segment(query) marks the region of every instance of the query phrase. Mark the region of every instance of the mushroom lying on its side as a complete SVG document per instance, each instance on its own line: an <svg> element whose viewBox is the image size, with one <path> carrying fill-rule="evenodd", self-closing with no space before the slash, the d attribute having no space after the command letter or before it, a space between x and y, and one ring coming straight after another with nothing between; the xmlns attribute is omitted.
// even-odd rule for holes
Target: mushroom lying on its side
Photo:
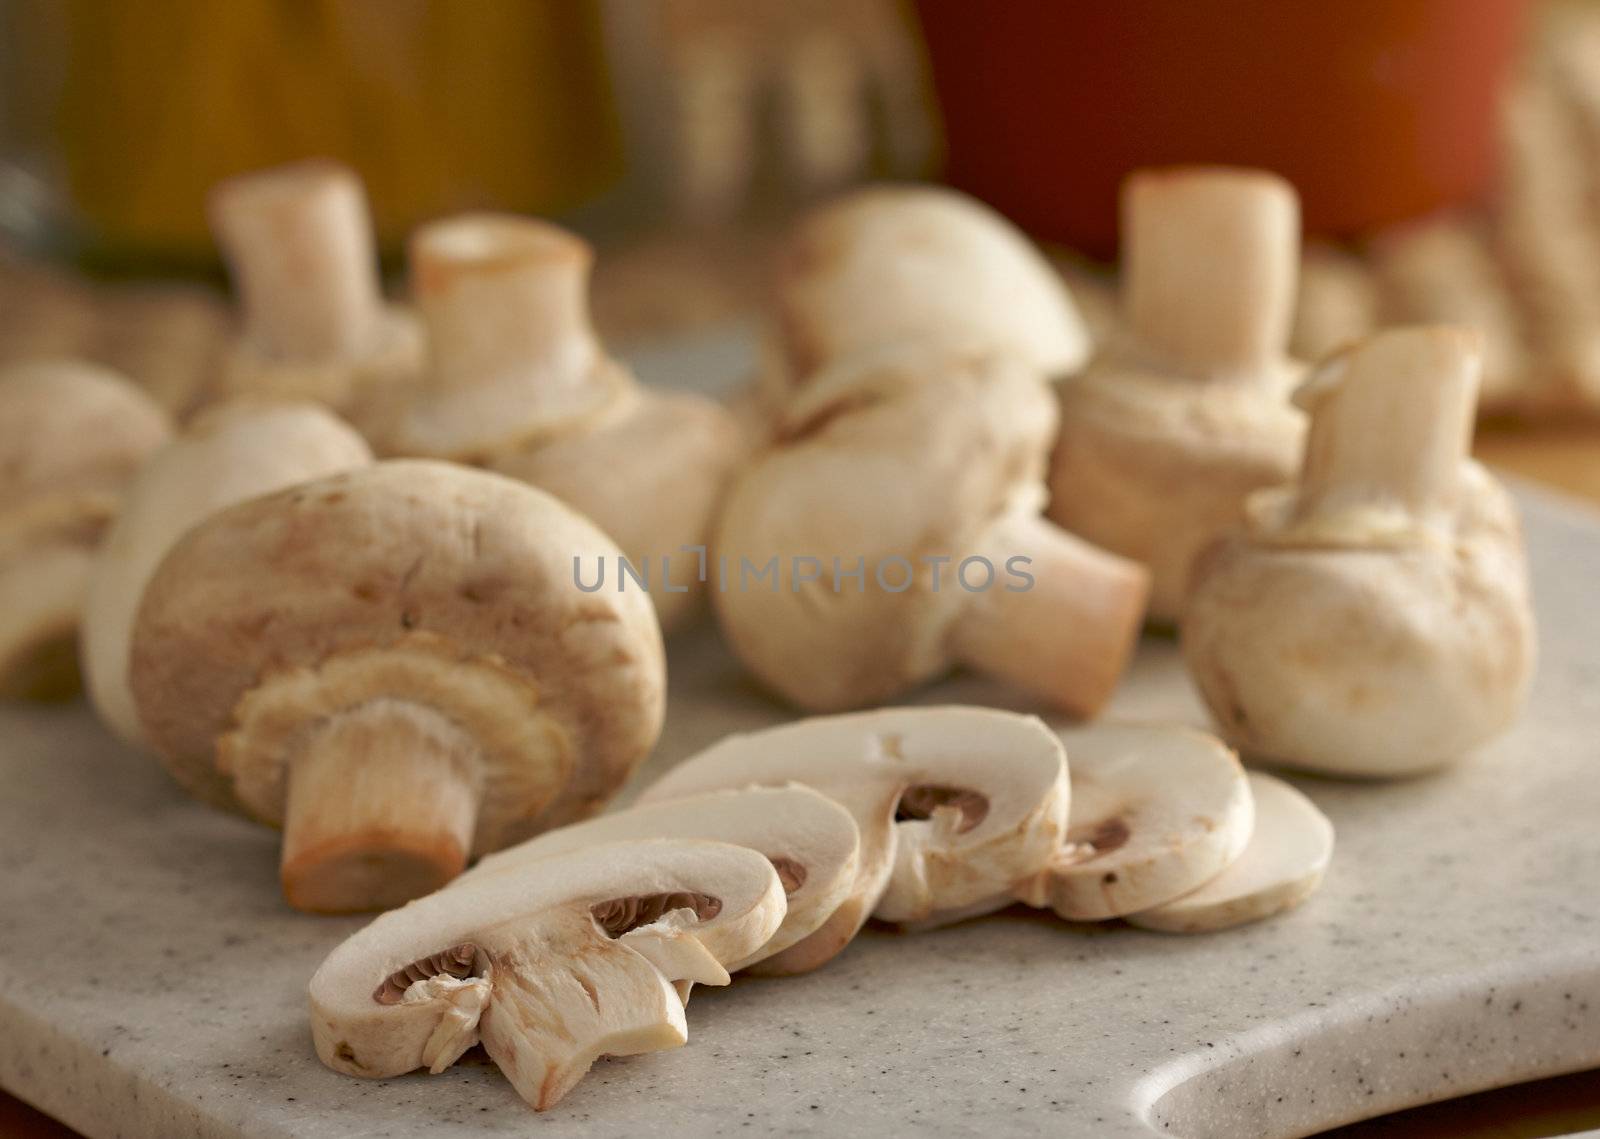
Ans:
<svg viewBox="0 0 1600 1139"><path fill-rule="evenodd" d="M882 185L856 190L814 209L798 222L777 253L774 288L775 345L759 381L761 398L774 413L795 389L819 370L857 354L895 344L955 339L1013 353L1043 377L1054 378L1077 371L1089 354L1088 334L1060 277L1023 234L992 209L956 191L938 187Z"/></svg>
<svg viewBox="0 0 1600 1139"><path fill-rule="evenodd" d="M166 415L142 390L113 372L73 359L16 364L0 372L0 697L45 699L69 697L79 688L77 633L94 556L105 529L117 513L126 484L146 457L167 439L170 429Z"/></svg>
<svg viewBox="0 0 1600 1139"><path fill-rule="evenodd" d="M1324 361L1295 397L1313 417L1298 483L1254 496L1247 526L1215 544L1197 563L1181 627L1184 658L1225 738L1247 752L1330 773L1375 776L1415 773L1453 762L1506 727L1524 704L1536 652L1521 536L1515 509L1499 484L1468 457L1480 363L1477 337L1466 330L1440 326L1391 329Z"/></svg>
<svg viewBox="0 0 1600 1139"><path fill-rule="evenodd" d="M211 225L229 267L242 309L243 327L224 364L221 386L225 395L249 394L318 401L336 410L370 436L381 431L389 403L414 380L422 361L422 337L413 316L383 301L367 203L356 173L331 161L312 160L233 177L216 185L209 198Z"/></svg>
<svg viewBox="0 0 1600 1139"><path fill-rule="evenodd" d="M1234 753L1211 735L1186 728L1167 726L1105 725L1068 735L1073 797L1066 841L1055 860L1038 875L1017 887L1016 897L1032 906L1051 909L1068 920L1104 920L1148 909L1185 894L1221 874L1245 850L1254 826L1253 802L1245 773Z"/></svg>
<svg viewBox="0 0 1600 1139"><path fill-rule="evenodd" d="M713 598L725 636L741 661L777 693L808 710L831 711L882 703L960 662L1015 684L1077 715L1093 715L1109 698L1135 645L1142 621L1148 578L1141 566L1092 547L1040 518L1042 473L1055 423L1053 400L1036 372L1013 356L984 348L932 346L862 354L815 377L786 407L774 445L749 463L730 491L714 540L720 577Z"/></svg>
<svg viewBox="0 0 1600 1139"><path fill-rule="evenodd" d="M1065 835L1070 793L1065 756L1059 738L1035 717L971 707L929 707L885 710L803 720L765 731L731 736L677 766L643 792L640 803L663 803L718 789L800 782L841 803L852 815L860 832L860 870L850 897L815 933L763 962L755 971L782 975L814 969L841 952L870 914L889 921L931 923L1001 893L1046 865Z"/></svg>
<svg viewBox="0 0 1600 1139"><path fill-rule="evenodd" d="M137 714L128 682L129 650L135 616L147 582L168 550L193 525L224 506L371 461L371 453L356 431L319 405L241 399L211 407L190 423L180 436L153 454L130 484L121 509L96 558L87 591L79 649L89 693L102 720L126 743L142 743Z"/></svg>
<svg viewBox="0 0 1600 1139"><path fill-rule="evenodd" d="M1252 771L1248 776L1255 813L1253 831L1242 853L1226 869L1199 888L1152 909L1126 915L1126 920L1137 927L1168 932L1198 932L1222 930L1275 915L1297 906L1320 886L1335 848L1332 824L1308 798L1282 780Z"/></svg>
<svg viewBox="0 0 1600 1139"><path fill-rule="evenodd" d="M542 1111L559 1101L602 1055L628 1055L680 1046L687 1038L683 1004L675 983L727 984L728 964L752 956L778 928L785 911L783 887L770 861L753 850L727 844L684 840L617 842L538 861L525 871L474 876L378 918L330 953L309 984L315 1050L323 1063L344 1074L383 1079L421 1068L440 1073L479 1041L526 1102Z"/></svg>
<svg viewBox="0 0 1600 1139"><path fill-rule="evenodd" d="M178 780L203 799L284 828L281 878L291 905L320 912L389 907L435 888L461 871L467 859L598 811L654 744L663 713L664 661L655 615L641 593L585 593L573 579L574 557L618 557L615 546L588 522L543 492L497 475L443 463L393 460L334 475L218 511L189 532L165 557L145 590L132 641L130 679L144 734Z"/></svg>
<svg viewBox="0 0 1600 1139"><path fill-rule="evenodd" d="M1152 575L1151 618L1167 622L1177 620L1192 559L1212 538L1241 519L1248 493L1280 482L1291 473L1303 431L1303 419L1287 398L1302 368L1285 355L1295 291L1299 217L1295 191L1282 179L1262 172L1198 169L1138 173L1129 180L1123 193L1125 335L1102 351L1085 372L1059 385L1061 428L1051 467L1049 517L1095 544L1148 565Z"/></svg>
<svg viewBox="0 0 1600 1139"><path fill-rule="evenodd" d="M858 830L848 810L814 790L797 784L783 787L749 787L711 792L670 801L644 804L551 831L487 857L462 880L498 873L529 873L533 862L621 839L687 838L730 843L762 852L773 864L787 892L787 910L782 925L764 945L747 957L725 964L733 972L775 955L814 932L846 902L856 886L860 863Z"/></svg>
<svg viewBox="0 0 1600 1139"><path fill-rule="evenodd" d="M593 252L581 239L552 225L508 215L472 214L423 226L410 243L413 286L430 338L430 360L422 385L381 448L395 454L422 455L484 465L545 489L587 516L614 539L649 583L648 594L667 629L688 620L705 591L698 572L713 514L744 444L732 417L718 402L688 393L657 393L641 387L624 367L605 352L590 322L586 294Z"/></svg>

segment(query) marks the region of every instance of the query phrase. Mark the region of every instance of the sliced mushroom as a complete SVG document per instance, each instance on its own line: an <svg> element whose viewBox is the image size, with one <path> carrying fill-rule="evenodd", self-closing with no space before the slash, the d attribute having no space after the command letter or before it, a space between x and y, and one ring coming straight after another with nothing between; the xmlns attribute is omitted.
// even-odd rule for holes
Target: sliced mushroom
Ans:
<svg viewBox="0 0 1600 1139"><path fill-rule="evenodd" d="M666 625L684 622L704 595L700 555L725 483L744 446L732 415L715 401L686 393L660 394L641 387L623 366L606 354L589 320L586 293L593 252L581 239L550 224L506 215L473 214L426 225L411 241L412 282L429 331L431 358L423 386L388 441L388 450L478 463L547 489L590 518L617 541L636 570L649 577L648 593Z"/></svg>
<svg viewBox="0 0 1600 1139"><path fill-rule="evenodd" d="M238 176L219 183L209 198L211 224L229 267L242 309L243 329L223 367L222 392L317 401L332 407L370 435L381 432L391 401L414 381L422 363L422 338L414 317L383 300L367 202L359 177L345 166L316 159Z"/></svg>
<svg viewBox="0 0 1600 1139"><path fill-rule="evenodd" d="M146 456L165 442L171 428L165 414L144 392L114 372L77 360L48 360L14 365L0 372L0 697L46 699L70 697L79 686L76 638L95 549L120 506L125 486Z"/></svg>
<svg viewBox="0 0 1600 1139"><path fill-rule="evenodd" d="M822 368L868 350L896 344L952 339L1013 353L1042 376L1054 377L1077 371L1089 354L1088 334L1058 274L1022 233L992 209L958 192L938 187L881 185L860 189L832 200L801 219L778 252L774 298L781 371L788 379L775 394L781 395Z"/></svg>
<svg viewBox="0 0 1600 1139"><path fill-rule="evenodd" d="M1144 928L1169 932L1216 931L1269 917L1297 906L1319 888L1331 859L1335 833L1329 820L1306 796L1278 778L1252 771L1248 776L1255 812L1253 832L1242 854L1217 876L1194 891L1152 909L1126 915L1127 922Z"/></svg>
<svg viewBox="0 0 1600 1139"><path fill-rule="evenodd" d="M329 911L387 907L435 888L462 870L469 853L481 854L598 811L654 743L662 718L664 667L659 631L647 600L639 593L584 593L573 580L573 557L618 556L605 535L550 496L508 478L443 463L393 460L331 476L219 511L191 530L165 557L145 590L133 637L130 680L145 735L178 780L199 797L284 828L282 875L286 896L298 908Z"/></svg>
<svg viewBox="0 0 1600 1139"><path fill-rule="evenodd" d="M777 929L785 912L784 891L773 866L757 852L729 844L676 840L614 842L531 863L520 872L477 875L376 919L331 953L309 983L313 1036L320 1060L340 1073L371 1078L393 1077L421 1067L438 1074L479 1041L522 1097L539 1111L557 1103L602 1055L628 1055L680 1046L687 1040L684 1007L673 983L727 984L727 964L751 956Z"/></svg>
<svg viewBox="0 0 1600 1139"><path fill-rule="evenodd" d="M885 710L802 720L765 731L731 736L679 765L643 792L640 803L660 803L723 788L800 782L838 801L853 815L860 833L860 871L850 897L815 933L763 962L756 971L773 974L799 973L820 966L843 949L870 915L892 922L932 922L1003 892L1045 866L1064 836L1070 794L1064 753L1059 738L1036 718L987 709L953 706Z"/></svg>
<svg viewBox="0 0 1600 1139"><path fill-rule="evenodd" d="M750 957L727 965L733 972L778 953L813 933L845 903L855 886L860 866L858 829L849 812L833 800L803 785L776 786L714 791L665 802L644 804L550 831L488 857L466 875L468 879L491 873L528 872L529 865L545 858L627 838L688 838L731 843L764 853L777 869L787 895L787 911L780 929Z"/></svg>
<svg viewBox="0 0 1600 1139"><path fill-rule="evenodd" d="M1048 907L1068 920L1103 920L1145 910L1184 895L1217 876L1240 856L1251 836L1254 812L1246 775L1234 753L1207 733L1170 726L1106 725L1068 736L1073 801L1066 841L1053 864L1017 889L1017 896L1031 906Z"/></svg>
<svg viewBox="0 0 1600 1139"><path fill-rule="evenodd" d="M1468 459L1480 358L1477 335L1465 330L1439 326L1391 329L1324 361L1297 396L1313 418L1298 482L1254 496L1248 526L1219 541L1197 564L1181 628L1184 657L1225 738L1244 751L1332 773L1377 776L1415 773L1455 761L1512 723L1525 701L1536 651L1526 565L1515 508L1493 477Z"/></svg>
<svg viewBox="0 0 1600 1139"><path fill-rule="evenodd" d="M1061 430L1052 463L1049 517L1090 542L1148 565L1152 575L1151 618L1168 623L1177 619L1191 561L1209 540L1241 519L1247 494L1282 481L1292 470L1303 433L1303 418L1287 399L1303 368L1285 355L1294 300L1299 220L1297 198L1287 182L1264 172L1212 169L1142 172L1129 179L1123 193L1125 336L1106 346L1085 372L1060 384Z"/></svg>
<svg viewBox="0 0 1600 1139"><path fill-rule="evenodd" d="M936 346L864 353L814 378L786 407L775 446L749 463L728 495L714 542L721 577L712 598L725 634L739 658L767 685L803 709L829 711L882 703L960 663L1006 679L1078 715L1092 715L1109 698L1131 653L1142 621L1148 577L1140 566L1097 549L1040 519L1040 477L1054 426L1052 400L1035 372L1012 356L986 349ZM770 566L772 577L751 577Z"/></svg>
<svg viewBox="0 0 1600 1139"><path fill-rule="evenodd" d="M152 455L130 484L120 512L107 534L88 583L80 648L88 690L103 721L125 742L138 745L143 739L128 679L129 652L135 616L146 585L164 555L189 527L227 505L370 461L372 455L359 435L337 417L315 404L281 403L244 399L214 406L201 414L182 435Z"/></svg>

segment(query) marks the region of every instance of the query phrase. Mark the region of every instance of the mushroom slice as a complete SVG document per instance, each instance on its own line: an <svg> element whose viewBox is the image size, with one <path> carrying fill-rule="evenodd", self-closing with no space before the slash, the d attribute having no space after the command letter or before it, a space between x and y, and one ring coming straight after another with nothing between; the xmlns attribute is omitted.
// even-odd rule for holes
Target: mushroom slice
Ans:
<svg viewBox="0 0 1600 1139"><path fill-rule="evenodd" d="M9 366L0 373L0 698L56 699L74 694L79 684L76 635L94 555L105 530L119 508L124 486L147 455L165 442L171 429L165 414L145 392L117 373L79 360L39 360Z"/></svg>
<svg viewBox="0 0 1600 1139"><path fill-rule="evenodd" d="M145 587L164 555L191 526L228 505L371 461L371 454L361 437L333 413L315 404L238 398L205 410L179 437L152 455L131 482L121 509L106 536L89 578L80 642L80 655L90 696L103 721L124 741L136 745L143 739L128 679L129 649L135 618Z"/></svg>
<svg viewBox="0 0 1600 1139"><path fill-rule="evenodd" d="M765 945L727 968L738 970L784 950L815 931L845 903L854 888L860 866L858 829L847 809L805 785L715 791L676 800L646 804L554 830L506 850L490 855L464 877L468 879L510 872L526 872L533 862L625 838L692 838L731 843L761 852L771 861L784 885L788 908L781 927Z"/></svg>
<svg viewBox="0 0 1600 1139"><path fill-rule="evenodd" d="M281 875L290 904L319 912L386 908L435 889L463 869L467 860L598 811L654 745L664 705L664 656L654 612L643 593L582 592L573 578L574 558L621 556L593 525L545 493L505 477L439 462L390 461L346 471L228 507L195 526L167 553L145 589L132 636L130 682L144 733L176 778L198 796L284 829Z"/></svg>
<svg viewBox="0 0 1600 1139"><path fill-rule="evenodd" d="M1334 850L1334 830L1330 821L1304 794L1278 778L1252 771L1247 775L1255 807L1255 822L1252 835L1242 854L1216 877L1192 892L1149 910L1126 915L1127 922L1148 929L1170 932L1199 932L1220 930L1271 916L1295 907L1320 886Z"/></svg>
<svg viewBox="0 0 1600 1139"><path fill-rule="evenodd" d="M309 983L312 1029L317 1054L327 1066L346 1074L376 1079L424 1068L440 1073L479 1040L522 1097L540 1111L554 1105L603 1054L626 1055L680 1046L687 1038L683 1006L675 982L728 983L726 964L753 954L778 928L785 911L784 890L773 865L757 852L728 844L682 840L652 840L605 844L466 880L378 918L331 953Z"/></svg>
<svg viewBox="0 0 1600 1139"><path fill-rule="evenodd" d="M1103 726L1069 737L1073 796L1067 841L1055 862L1016 892L1029 906L1048 907L1068 920L1105 920L1153 907L1187 893L1218 875L1240 855L1251 835L1254 813L1248 782L1235 754L1213 736L1178 726Z"/></svg>
<svg viewBox="0 0 1600 1139"><path fill-rule="evenodd" d="M950 706L894 709L808 719L760 732L732 736L687 760L644 791L640 802L657 803L721 788L802 782L841 803L853 815L861 835L860 871L850 896L816 932L763 962L757 971L785 975L818 967L841 951L870 915L894 922L932 922L1002 893L1044 867L1065 833L1070 793L1064 751L1058 737L1037 718L982 708Z"/></svg>

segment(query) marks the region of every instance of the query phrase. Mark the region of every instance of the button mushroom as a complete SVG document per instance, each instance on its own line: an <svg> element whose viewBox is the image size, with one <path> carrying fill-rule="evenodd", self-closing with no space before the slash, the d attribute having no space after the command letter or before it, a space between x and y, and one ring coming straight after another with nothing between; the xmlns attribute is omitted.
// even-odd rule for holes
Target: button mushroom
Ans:
<svg viewBox="0 0 1600 1139"><path fill-rule="evenodd" d="M1252 834L1254 811L1246 776L1235 754L1214 737L1198 731L1172 726L1105 725L1068 737L1073 795L1066 842L1052 864L1016 889L1017 896L1031 906L1049 908L1068 920L1103 920L1145 910L1181 896L1216 877L1240 856Z"/></svg>
<svg viewBox="0 0 1600 1139"><path fill-rule="evenodd" d="M192 525L224 506L370 461L370 452L358 433L318 405L243 399L211 407L192 422L181 436L154 454L133 480L96 559L87 589L80 649L88 690L103 721L126 743L139 744L142 738L128 678L129 649L135 615L146 584L167 551Z"/></svg>
<svg viewBox="0 0 1600 1139"><path fill-rule="evenodd" d="M1519 524L1509 497L1488 473L1467 458L1480 365L1478 338L1465 330L1439 326L1389 330L1324 361L1296 396L1312 417L1298 482L1254 496L1247 526L1211 547L1197 564L1181 628L1184 659L1226 739L1248 752L1319 771L1369 776L1411 774L1453 762L1509 725L1524 703L1534 663L1535 638Z"/></svg>
<svg viewBox="0 0 1600 1139"><path fill-rule="evenodd" d="M607 844L540 861L519 872L474 876L375 920L332 952L309 983L313 1040L323 1064L348 1075L382 1079L424 1067L438 1074L479 1040L524 1100L541 1111L558 1102L602 1055L629 1055L679 1046L687 1041L684 1007L673 982L727 984L727 964L753 955L778 927L785 911L784 891L772 863L755 851L722 843L660 840Z"/></svg>
<svg viewBox="0 0 1600 1139"><path fill-rule="evenodd" d="M682 623L705 592L698 570L712 515L731 469L743 448L733 417L714 401L687 393L660 394L646 390L600 344L588 317L586 294L592 252L582 240L550 224L506 215L474 214L426 225L411 241L413 285L430 336L431 360L423 387L389 440L389 451L478 463L547 489L592 519L616 540L641 575L665 625Z"/></svg>
<svg viewBox="0 0 1600 1139"><path fill-rule="evenodd" d="M383 301L367 203L359 178L349 168L317 159L229 178L214 188L209 203L212 228L228 264L242 309L243 327L224 364L221 386L225 394L258 394L319 401L337 410L369 434L379 430L388 405L414 378L422 362L422 340L414 317Z"/></svg>
<svg viewBox="0 0 1600 1139"><path fill-rule="evenodd" d="M145 457L164 442L170 430L165 414L144 392L115 373L77 360L52 360L13 365L0 374L0 697L61 698L75 693L79 683L76 637L95 549L119 506L124 487Z"/></svg>
<svg viewBox="0 0 1600 1139"><path fill-rule="evenodd" d="M1059 738L1038 719L994 710L954 706L894 709L808 719L764 731L731 736L679 765L643 792L640 803L662 803L723 788L802 782L842 804L853 815L860 834L860 871L850 898L815 933L763 962L755 971L787 975L818 967L843 949L870 914L888 921L930 923L948 915L964 914L974 903L1000 895L1047 864L1065 834L1070 795L1065 757Z"/></svg>
<svg viewBox="0 0 1600 1139"><path fill-rule="evenodd" d="M1167 623L1177 619L1191 562L1205 543L1239 520L1249 492L1284 481L1293 469L1303 431L1303 418L1287 400L1301 367L1286 356L1297 266L1298 204L1291 186L1275 176L1260 172L1205 169L1134 174L1123 191L1125 336L1106 347L1084 373L1060 384L1061 430L1050 471L1051 519L1091 542L1144 563L1152 572L1151 618Z"/></svg>
<svg viewBox="0 0 1600 1139"><path fill-rule="evenodd" d="M617 556L615 547L591 524L542 492L501 476L437 462L398 460L349 471L226 508L192 529L166 556L145 589L132 640L130 679L144 734L182 784L202 798L284 828L281 869L285 895L298 908L329 912L386 907L434 889L460 871L467 859L597 811L654 744L663 714L664 662L658 626L642 593L583 593L572 579L574 557Z"/></svg>
<svg viewBox="0 0 1600 1139"><path fill-rule="evenodd" d="M689 838L730 843L763 852L777 869L787 895L787 911L780 929L750 957L727 964L732 972L776 954L813 933L845 903L855 887L859 870L859 837L856 825L846 808L814 790L797 784L783 787L746 787L645 804L554 830L486 858L465 877L507 872L528 873L530 864L557 855L627 838Z"/></svg>
<svg viewBox="0 0 1600 1139"><path fill-rule="evenodd" d="M1126 915L1127 922L1143 928L1171 932L1215 931L1270 917L1298 905L1319 888L1331 860L1334 844L1333 825L1307 797L1281 780L1255 771L1247 775L1256 812L1250 840L1239 857L1218 875L1194 891L1151 909Z"/></svg>
<svg viewBox="0 0 1600 1139"><path fill-rule="evenodd" d="M1089 353L1088 334L1059 276L1025 237L995 211L962 194L938 187L883 185L858 190L826 203L801 219L778 252L775 275L776 368L765 379L778 399L818 370L866 349L951 338L1015 353L1041 375L1054 377L1078 370Z"/></svg>
<svg viewBox="0 0 1600 1139"><path fill-rule="evenodd" d="M731 489L715 537L720 579L712 597L724 631L739 658L769 687L804 709L830 711L884 702L960 662L1012 682L1075 714L1092 715L1109 698L1135 643L1143 615L1147 576L1140 566L1090 546L1040 518L1041 471L1055 424L1051 397L1035 371L1010 354L941 345L861 354L815 377L787 406L773 447L750 462Z"/></svg>

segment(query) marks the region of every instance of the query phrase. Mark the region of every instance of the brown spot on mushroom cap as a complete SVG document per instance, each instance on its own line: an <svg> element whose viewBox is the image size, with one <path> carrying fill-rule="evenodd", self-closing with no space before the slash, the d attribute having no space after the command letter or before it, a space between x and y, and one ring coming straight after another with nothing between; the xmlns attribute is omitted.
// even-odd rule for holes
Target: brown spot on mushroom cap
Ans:
<svg viewBox="0 0 1600 1139"><path fill-rule="evenodd" d="M214 743L228 732L241 699L267 678L362 652L380 652L424 638L440 658L479 662L524 684L571 744L577 759L569 783L538 819L507 819L499 843L587 814L606 800L654 742L662 716L664 668L659 632L647 599L639 592L582 594L571 578L573 556L616 556L615 546L589 522L538 490L500 476L438 462L392 460L224 509L190 532L169 554L147 587L133 638L131 682L148 737L180 781L200 796L238 810L239 804L213 759ZM463 582L503 582L493 599L472 602L461 595Z"/></svg>
<svg viewBox="0 0 1600 1139"><path fill-rule="evenodd" d="M807 878L807 870L804 864L794 859L783 856L768 856L777 872L786 894L792 894L802 888Z"/></svg>
<svg viewBox="0 0 1600 1139"><path fill-rule="evenodd" d="M1125 820L1120 815L1098 820L1086 827L1074 828L1068 832L1067 842L1088 848L1085 856L1090 858L1109 853L1123 846L1129 839L1131 832Z"/></svg>
<svg viewBox="0 0 1600 1139"><path fill-rule="evenodd" d="M481 974L480 950L474 943L461 943L413 962L394 972L384 979L373 993L374 1000L386 1005L399 1003L410 986L418 981L437 976L448 976L460 979Z"/></svg>
<svg viewBox="0 0 1600 1139"><path fill-rule="evenodd" d="M609 937L614 939L642 926L649 925L672 911L686 909L693 911L697 921L705 921L715 917L723 909L720 898L696 892L679 891L614 898L591 905L591 913L595 921Z"/></svg>
<svg viewBox="0 0 1600 1139"><path fill-rule="evenodd" d="M988 813L989 803L986 796L972 789L949 786L924 784L910 787L903 793L897 806L895 817L897 821L930 819L939 809L954 809L961 816L956 833L965 833L981 823Z"/></svg>

